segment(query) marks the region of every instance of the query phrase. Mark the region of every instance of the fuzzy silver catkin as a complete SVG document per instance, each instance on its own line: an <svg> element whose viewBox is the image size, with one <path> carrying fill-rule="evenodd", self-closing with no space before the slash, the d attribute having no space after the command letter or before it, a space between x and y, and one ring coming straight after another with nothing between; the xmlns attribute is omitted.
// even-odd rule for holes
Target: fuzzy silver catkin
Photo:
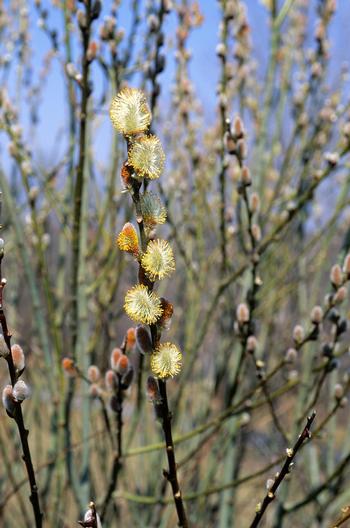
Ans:
<svg viewBox="0 0 350 528"><path fill-rule="evenodd" d="M300 325L296 325L293 330L293 340L298 344L300 344L303 340L305 337L305 333L304 328Z"/></svg>
<svg viewBox="0 0 350 528"><path fill-rule="evenodd" d="M0 334L0 357L2 357L6 358L9 354L9 350L4 337L3 334Z"/></svg>
<svg viewBox="0 0 350 528"><path fill-rule="evenodd" d="M15 403L13 395L13 389L11 385L6 385L2 393L2 399L3 405L7 411L11 414L13 414L15 409Z"/></svg>
<svg viewBox="0 0 350 528"><path fill-rule="evenodd" d="M30 395L30 390L26 383L22 380L18 380L14 386L13 389L13 396L17 401L21 402L28 398Z"/></svg>
<svg viewBox="0 0 350 528"><path fill-rule="evenodd" d="M323 310L321 306L320 306L317 305L312 308L310 315L311 322L317 325L321 323L323 318Z"/></svg>
<svg viewBox="0 0 350 528"><path fill-rule="evenodd" d="M274 479L269 478L268 480L267 478L266 485L266 489L269 490L271 489L275 481L274 480Z"/></svg>

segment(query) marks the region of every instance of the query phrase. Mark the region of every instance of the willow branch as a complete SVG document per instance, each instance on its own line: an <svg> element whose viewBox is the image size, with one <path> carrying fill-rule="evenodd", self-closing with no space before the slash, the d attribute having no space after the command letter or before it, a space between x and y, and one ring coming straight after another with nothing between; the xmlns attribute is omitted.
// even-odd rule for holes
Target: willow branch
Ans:
<svg viewBox="0 0 350 528"><path fill-rule="evenodd" d="M257 505L255 517L249 528L255 528L259 525L266 510L270 503L274 500L277 489L285 478L289 473L291 469L291 465L297 453L305 441L311 437L310 428L315 418L316 415L315 410L308 419L306 425L292 449L287 449L287 457L281 470L277 475L273 483L262 502Z"/></svg>

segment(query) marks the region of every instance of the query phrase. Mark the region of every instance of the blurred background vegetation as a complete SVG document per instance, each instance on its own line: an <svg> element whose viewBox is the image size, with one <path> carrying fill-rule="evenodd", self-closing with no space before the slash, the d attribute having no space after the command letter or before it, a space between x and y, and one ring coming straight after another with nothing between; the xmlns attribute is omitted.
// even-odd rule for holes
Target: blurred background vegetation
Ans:
<svg viewBox="0 0 350 528"><path fill-rule="evenodd" d="M190 526L249 527L266 492L266 482L280 469L287 448L294 444L310 411L317 409L313 439L298 453L293 471L282 484L262 523L270 527L332 527L350 501L350 434L346 394L349 387L348 332L349 304L346 283L350 274L350 263L343 264L350 245L349 173L350 123L348 30L350 7L345 0L286 0L245 1L131 0L98 2L67 0L37 1L11 0L0 7L0 125L2 218L5 253L2 270L7 282L4 298L7 321L15 342L23 347L27 361L24 378L32 389L31 399L22 403L46 527L74 527L92 499L99 511L104 508L103 527L174 527L177 521L170 491L161 471L166 462L160 426L145 392L150 363L131 342L123 345L135 371L134 383L123 393L123 451L117 480L106 503L114 459L118 421L110 405L111 393L103 380L113 349L121 345L131 324L123 309L125 292L137 279L137 268L118 248L114 240L124 224L136 216L124 192L119 173L127 155L124 140L113 131L108 115L111 100L124 85L143 89L153 114L152 129L161 139L166 156L165 175L151 186L168 209L167 223L158 231L171 242L176 259L176 273L158 288L174 305L172 324L165 336L180 346L185 360L181 374L168 383L179 474ZM0 523L8 528L34 526L17 432L3 409L0 414ZM98 394L92 391L87 375L92 364L102 371ZM82 187L78 232L75 209L80 166ZM62 369L62 358L74 358L74 369ZM9 382L4 360L0 370L2 385ZM94 18L86 22L86 9L96 10ZM82 112L86 117L86 130L82 130ZM79 235L79 253L73 252Z"/></svg>

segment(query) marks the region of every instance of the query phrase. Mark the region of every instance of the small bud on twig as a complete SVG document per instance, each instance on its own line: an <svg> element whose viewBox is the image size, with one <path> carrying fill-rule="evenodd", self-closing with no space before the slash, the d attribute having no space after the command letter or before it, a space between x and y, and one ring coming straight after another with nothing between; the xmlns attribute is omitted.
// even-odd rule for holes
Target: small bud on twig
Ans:
<svg viewBox="0 0 350 528"><path fill-rule="evenodd" d="M122 355L122 352L120 348L119 347L115 347L111 352L110 361L111 368L115 371L117 369L117 365L119 360Z"/></svg>
<svg viewBox="0 0 350 528"><path fill-rule="evenodd" d="M250 200L250 208L252 213L256 213L259 211L260 207L260 200L259 195L255 192L254 191L251 195Z"/></svg>
<svg viewBox="0 0 350 528"><path fill-rule="evenodd" d="M64 371L68 376L72 377L76 376L77 372L73 359L66 357L62 359L62 367Z"/></svg>
<svg viewBox="0 0 350 528"><path fill-rule="evenodd" d="M87 372L87 376L90 382L93 383L97 383L99 380L101 376L101 375L100 371L98 367L94 365L90 365Z"/></svg>
<svg viewBox="0 0 350 528"><path fill-rule="evenodd" d="M297 358L298 354L295 348L289 348L286 353L285 358L288 363L290 363L294 362Z"/></svg>
<svg viewBox="0 0 350 528"><path fill-rule="evenodd" d="M343 287L340 287L334 296L333 300L334 304L340 304L346 299L347 293L347 289L345 286L341 286Z"/></svg>
<svg viewBox="0 0 350 528"><path fill-rule="evenodd" d="M318 325L322 322L323 316L323 311L321 306L315 305L311 311L310 318L312 323Z"/></svg>
<svg viewBox="0 0 350 528"><path fill-rule="evenodd" d="M15 401L13 395L13 390L11 385L7 385L3 390L2 397L2 401L4 406L6 410L9 414L12 417L15 411Z"/></svg>
<svg viewBox="0 0 350 528"><path fill-rule="evenodd" d="M305 332L303 327L300 325L296 325L293 330L293 341L294 339L295 343L300 344L303 340L305 336Z"/></svg>
<svg viewBox="0 0 350 528"><path fill-rule="evenodd" d="M136 334L135 329L134 327L130 327L127 331L125 341L126 345L125 349L126 351L130 351L134 346L136 342Z"/></svg>
<svg viewBox="0 0 350 528"><path fill-rule="evenodd" d="M251 227L252 235L254 239L256 242L260 242L260 241L262 237L261 230L259 225L255 223Z"/></svg>
<svg viewBox="0 0 350 528"><path fill-rule="evenodd" d="M121 375L125 374L127 372L129 365L129 361L127 356L126 355L122 355L119 359L116 366L116 372Z"/></svg>
<svg viewBox="0 0 350 528"><path fill-rule="evenodd" d="M14 386L13 389L12 393L14 398L19 402L21 402L28 398L30 395L30 390L26 383L22 380L18 380Z"/></svg>
<svg viewBox="0 0 350 528"><path fill-rule="evenodd" d="M336 400L341 400L341 399L344 395L344 386L339 383L334 386L334 396Z"/></svg>
<svg viewBox="0 0 350 528"><path fill-rule="evenodd" d="M233 123L233 133L234 137L238 140L243 138L245 134L244 129L243 123L240 117L238 116L236 116Z"/></svg>
<svg viewBox="0 0 350 528"><path fill-rule="evenodd" d="M9 349L7 345L4 337L3 334L0 334L0 357L2 357L6 358L9 354Z"/></svg>
<svg viewBox="0 0 350 528"><path fill-rule="evenodd" d="M17 372L17 374L23 372L23 371L25 367L25 358L23 350L21 346L17 344L13 344L11 348L11 355L12 353L13 362Z"/></svg>
<svg viewBox="0 0 350 528"><path fill-rule="evenodd" d="M250 317L249 310L246 304L242 303L238 305L236 312L236 317L239 324L241 325L248 322Z"/></svg>
<svg viewBox="0 0 350 528"><path fill-rule="evenodd" d="M241 181L244 186L250 186L252 182L249 169L246 165L242 168L241 177Z"/></svg>
<svg viewBox="0 0 350 528"><path fill-rule="evenodd" d="M246 345L247 352L253 353L256 350L258 342L255 336L252 335L248 337L247 342L247 347Z"/></svg>
<svg viewBox="0 0 350 528"><path fill-rule="evenodd" d="M346 277L349 281L350 277L350 254L347 254L344 261L343 267L343 271L346 276Z"/></svg>
<svg viewBox="0 0 350 528"><path fill-rule="evenodd" d="M224 43L219 43L216 47L216 55L221 58L225 58L227 51L226 47Z"/></svg>
<svg viewBox="0 0 350 528"><path fill-rule="evenodd" d="M342 284L343 283L343 279L341 267L337 264L331 267L330 278L332 284L335 288L339 288Z"/></svg>

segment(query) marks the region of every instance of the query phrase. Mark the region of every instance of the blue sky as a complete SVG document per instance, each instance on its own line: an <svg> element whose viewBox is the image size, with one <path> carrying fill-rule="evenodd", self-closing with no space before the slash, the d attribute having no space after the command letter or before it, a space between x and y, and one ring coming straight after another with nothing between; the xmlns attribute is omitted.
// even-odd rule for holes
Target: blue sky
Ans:
<svg viewBox="0 0 350 528"><path fill-rule="evenodd" d="M204 15L204 24L193 31L189 43L193 55L190 65L190 72L203 106L206 118L211 122L215 117L215 93L219 70L219 63L214 51L218 41L218 27L220 19L220 8L217 0L201 0L199 4ZM42 157L49 160L55 158L59 144L58 137L65 125L67 117L64 101L65 95L60 64L54 59L50 75L44 80L45 84L39 110L40 123L37 138L30 131L33 148ZM338 0L338 9L331 26L331 53L333 57L331 77L335 79L340 68L341 63L350 59L349 35L350 19L350 0ZM257 0L246 0L255 56L260 68L261 76L264 76L267 55L269 34L267 9ZM36 75L42 66L43 58L49 49L49 42L47 37L37 25L38 15L31 1L29 7L31 30L31 59L34 72ZM168 98L173 77L173 55L171 51L166 71L162 75L162 92L161 103ZM42 4L49 9L48 26L62 32L62 13L47 0ZM130 20L130 0L123 0L120 11L119 24L128 28ZM172 39L176 25L176 18L174 14L168 17L166 28L167 39ZM98 93L101 76L95 66L93 78ZM104 1L102 17L109 12L111 1ZM313 12L316 1L310 0L309 5L310 11ZM79 48L75 49L75 60L78 65L79 59ZM310 30L310 39L312 36L314 23L311 19ZM95 24L96 31L101 23L99 19Z"/></svg>

